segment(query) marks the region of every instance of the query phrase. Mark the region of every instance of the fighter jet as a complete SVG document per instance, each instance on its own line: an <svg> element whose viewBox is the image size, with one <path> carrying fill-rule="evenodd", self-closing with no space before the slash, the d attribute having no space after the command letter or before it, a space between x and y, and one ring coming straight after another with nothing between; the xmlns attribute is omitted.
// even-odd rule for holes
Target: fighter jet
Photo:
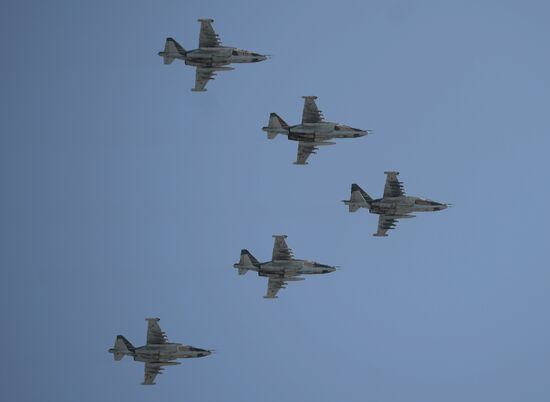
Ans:
<svg viewBox="0 0 550 402"><path fill-rule="evenodd" d="M172 366L182 364L173 360L184 358L191 358L202 357L210 355L212 351L181 344L168 342L167 337L158 324L159 318L145 318L148 323L147 334L147 342L145 346L135 347L122 335L118 335L113 348L109 349L109 353L113 354L116 361L120 360L125 356L132 356L136 362L145 362L145 369L143 385L155 385L154 381L157 374L162 374L163 366Z"/></svg>
<svg viewBox="0 0 550 402"><path fill-rule="evenodd" d="M312 274L323 274L333 272L337 269L332 266L326 265L311 261L296 259L293 258L292 250L288 248L285 240L287 235L272 235L275 239L272 257L272 261L261 263L246 249L241 250L240 261L232 266L238 269L238 274L243 275L250 271L255 271L260 276L268 278L268 287L267 292L264 298L277 298L277 294L280 289L286 287L287 282L305 280L299 275Z"/></svg>
<svg viewBox="0 0 550 402"><path fill-rule="evenodd" d="M199 38L199 48L187 51L178 43L172 38L167 38L165 44L164 51L158 52L159 56L163 57L164 64L170 64L176 59L182 60L188 65L196 67L196 76L195 87L191 90L201 92L206 91L205 87L208 81L215 78L216 72L233 70L234 68L227 65L234 63L250 63L259 62L267 59L267 56L256 53L227 46L222 46L219 36L214 30L211 24L214 20L212 19L199 19L201 26Z"/></svg>
<svg viewBox="0 0 550 402"><path fill-rule="evenodd" d="M273 139L279 134L287 135L288 139L294 141L298 141L298 147L297 158L294 164L301 165L308 165L307 160L310 155L315 153L319 146L326 146L336 144L328 140L339 138L355 138L365 136L371 132L368 130L363 130L332 122L325 121L322 113L318 108L315 101L317 96L303 96L304 100L304 105L301 124L290 126L279 116L275 113L270 114L268 126L261 129L267 133L267 139Z"/></svg>
<svg viewBox="0 0 550 402"><path fill-rule="evenodd" d="M383 197L378 199L373 199L355 183L351 185L351 195L350 200L343 200L344 203L349 206L349 212L355 212L360 208L368 208L370 213L379 214L378 230L373 236L388 236L386 232L390 229L395 228L398 219L412 218L416 216L411 213L430 211L439 211L447 208L449 204L440 203L423 198L405 195L403 185L397 178L399 172L392 171L384 172L387 175L384 190Z"/></svg>

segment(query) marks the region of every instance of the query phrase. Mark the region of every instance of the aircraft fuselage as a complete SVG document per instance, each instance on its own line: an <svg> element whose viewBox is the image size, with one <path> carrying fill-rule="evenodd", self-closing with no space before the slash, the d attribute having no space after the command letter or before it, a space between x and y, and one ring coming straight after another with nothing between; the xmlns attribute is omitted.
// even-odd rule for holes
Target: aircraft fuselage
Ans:
<svg viewBox="0 0 550 402"><path fill-rule="evenodd" d="M406 196L394 197L382 198L371 201L369 209L369 212L377 214L393 215L397 215L403 218L405 215L417 212L439 211L447 208L447 205L418 197Z"/></svg>
<svg viewBox="0 0 550 402"><path fill-rule="evenodd" d="M355 128L352 127L331 122L321 122L319 123L308 123L291 126L288 130L288 139L296 141L311 141L311 142L327 140L335 138L355 138L364 136L368 134L368 131Z"/></svg>
<svg viewBox="0 0 550 402"><path fill-rule="evenodd" d="M258 272L259 275L265 274L266 275L281 275L290 274L294 276L297 275L320 274L333 272L337 269L331 266L311 261L294 259L292 260L274 261L270 261L253 265L248 265L234 264L234 268L242 268L253 271Z"/></svg>
<svg viewBox="0 0 550 402"><path fill-rule="evenodd" d="M258 264L260 266L254 266L250 265L242 266L239 263L234 265L235 268L244 268L258 272L259 275L265 274L266 275L283 275L287 274L298 275L321 274L334 272L335 268L331 266L311 261L294 259L293 260L275 261L271 261Z"/></svg>
<svg viewBox="0 0 550 402"><path fill-rule="evenodd" d="M256 53L231 47L216 47L212 48L200 48L189 51L184 56L185 64L198 67L218 67L228 65L234 63L252 63L266 60L266 56Z"/></svg>
<svg viewBox="0 0 550 402"><path fill-rule="evenodd" d="M151 345L147 345L139 347L134 350L132 355L135 361L145 362L149 362L187 358L194 358L207 356L211 354L210 351L176 343L165 343L167 344Z"/></svg>

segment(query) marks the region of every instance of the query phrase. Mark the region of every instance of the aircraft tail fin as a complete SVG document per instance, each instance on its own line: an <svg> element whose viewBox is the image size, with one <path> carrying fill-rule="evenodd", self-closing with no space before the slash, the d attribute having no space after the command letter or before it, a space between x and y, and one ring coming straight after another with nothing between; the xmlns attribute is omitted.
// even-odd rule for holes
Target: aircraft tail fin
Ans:
<svg viewBox="0 0 550 402"><path fill-rule="evenodd" d="M275 113L271 113L270 116L268 126L262 129L267 132L268 139L274 139L277 134L284 133L288 133L289 126L282 118Z"/></svg>
<svg viewBox="0 0 550 402"><path fill-rule="evenodd" d="M355 212L362 207L369 208L371 203L373 200L362 188L355 183L351 185L351 193L350 200L346 200L342 201L349 207L349 212Z"/></svg>
<svg viewBox="0 0 550 402"><path fill-rule="evenodd" d="M372 202L373 201L372 197L365 192L360 186L354 183L351 186L352 200L354 196L354 193L359 194L361 195L364 200L368 203Z"/></svg>
<svg viewBox="0 0 550 402"><path fill-rule="evenodd" d="M164 64L171 64L175 58L184 59L187 52L177 41L172 38L167 38L165 44L164 51L160 52L159 51L159 55L163 57Z"/></svg>
<svg viewBox="0 0 550 402"><path fill-rule="evenodd" d="M244 266L257 266L260 264L258 260L246 249L243 249L240 256L239 265ZM239 275L244 275L248 270L244 267L238 269Z"/></svg>
<svg viewBox="0 0 550 402"><path fill-rule="evenodd" d="M109 352L113 353L114 360L118 361L122 359L125 355L132 354L135 349L133 345L122 335L118 335L115 341L114 348L110 349Z"/></svg>

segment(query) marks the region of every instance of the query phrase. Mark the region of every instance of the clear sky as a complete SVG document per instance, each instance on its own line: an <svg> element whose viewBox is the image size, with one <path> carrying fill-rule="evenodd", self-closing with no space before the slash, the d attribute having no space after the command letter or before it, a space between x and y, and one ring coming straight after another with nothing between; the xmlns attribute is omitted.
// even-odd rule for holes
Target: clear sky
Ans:
<svg viewBox="0 0 550 402"><path fill-rule="evenodd" d="M2 318L0 388L5 401L209 401L544 402L550 401L550 280L548 250L550 55L548 51L550 6L544 1L129 1L4 1L0 5L0 113L0 310ZM219 74L206 93L193 93L194 70L177 61L166 67L157 55L170 35L190 50L198 45L199 17L211 17L224 44L273 55L271 60ZM307 167L293 166L297 145L280 136L271 142L261 130L273 111L294 125L301 117L302 95L316 95L327 119L375 131L374 135L320 149ZM340 201L348 197L351 182L357 182L374 197L382 194L385 170L399 170L408 193L455 204L451 209L404 221L386 238L374 238L377 219L363 210L351 215ZM115 363L107 350L121 333L137 346L144 343L147 316L158 316L170 340L218 350L216 355L167 368L154 387L142 387L143 366L127 358ZM267 281L251 273L240 278L232 267L245 247L261 260L270 259L274 233L285 233L297 257L342 266L341 271L289 284L277 300L263 300Z"/></svg>

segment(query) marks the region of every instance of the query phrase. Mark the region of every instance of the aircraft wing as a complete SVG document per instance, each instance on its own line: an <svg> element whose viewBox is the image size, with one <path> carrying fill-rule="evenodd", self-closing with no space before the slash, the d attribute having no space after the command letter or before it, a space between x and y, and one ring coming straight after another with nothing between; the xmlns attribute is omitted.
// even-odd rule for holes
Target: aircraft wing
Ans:
<svg viewBox="0 0 550 402"><path fill-rule="evenodd" d="M215 70L210 68L205 68L197 67L196 69L196 73L195 86L192 90L192 91L201 92L206 91L205 87L209 80L213 79Z"/></svg>
<svg viewBox="0 0 550 402"><path fill-rule="evenodd" d="M155 385L155 379L158 374L162 374L164 367L162 366L169 366L178 365L181 363L169 361L151 361L145 362L144 371L144 380L141 385Z"/></svg>
<svg viewBox="0 0 550 402"><path fill-rule="evenodd" d="M307 142L299 141L297 153L297 158L294 164L301 165L308 165L307 160L311 154L315 154L317 152L315 152L318 148L313 145L308 144Z"/></svg>
<svg viewBox="0 0 550 402"><path fill-rule="evenodd" d="M318 108L315 101L318 98L315 96L304 96L304 105L302 119L302 124L309 123L318 123L323 121L323 114Z"/></svg>
<svg viewBox="0 0 550 402"><path fill-rule="evenodd" d="M165 334L161 329L158 323L159 318L147 318L146 321L148 322L147 335L147 345L154 344L163 344L167 342L167 338Z"/></svg>
<svg viewBox="0 0 550 402"><path fill-rule="evenodd" d="M191 91L202 92L206 91L205 87L209 80L213 80L216 75L216 72L233 70L234 68L226 66L218 66L214 67L196 67L196 73L195 86Z"/></svg>
<svg viewBox="0 0 550 402"><path fill-rule="evenodd" d="M379 215L378 229L376 233L372 235L378 237L384 237L388 236L387 231L391 229L394 229L397 223L397 218L393 217L390 215L385 215L381 214L383 215Z"/></svg>
<svg viewBox="0 0 550 402"><path fill-rule="evenodd" d="M197 20L201 23L199 38L199 48L203 48L208 47L206 48L220 47L221 43L219 36L214 30L211 24L215 20L211 19L201 19Z"/></svg>
<svg viewBox="0 0 550 402"><path fill-rule="evenodd" d="M162 366L160 363L154 362L146 362L144 366L144 380L141 385L155 385L155 379L157 375L158 374L162 372Z"/></svg>
<svg viewBox="0 0 550 402"><path fill-rule="evenodd" d="M277 278L269 277L268 284L267 292L264 298L277 298L277 294L280 289L284 288L288 284L281 278Z"/></svg>
<svg viewBox="0 0 550 402"><path fill-rule="evenodd" d="M387 176L384 191L383 198L393 197L397 197L404 196L405 193L402 182L399 181L397 177L399 174L399 172L390 171L392 172L384 172Z"/></svg>
<svg viewBox="0 0 550 402"><path fill-rule="evenodd" d="M291 260L293 256L292 250L288 247L285 240L288 237L285 235L274 235L275 240L273 248L272 261L280 261Z"/></svg>

